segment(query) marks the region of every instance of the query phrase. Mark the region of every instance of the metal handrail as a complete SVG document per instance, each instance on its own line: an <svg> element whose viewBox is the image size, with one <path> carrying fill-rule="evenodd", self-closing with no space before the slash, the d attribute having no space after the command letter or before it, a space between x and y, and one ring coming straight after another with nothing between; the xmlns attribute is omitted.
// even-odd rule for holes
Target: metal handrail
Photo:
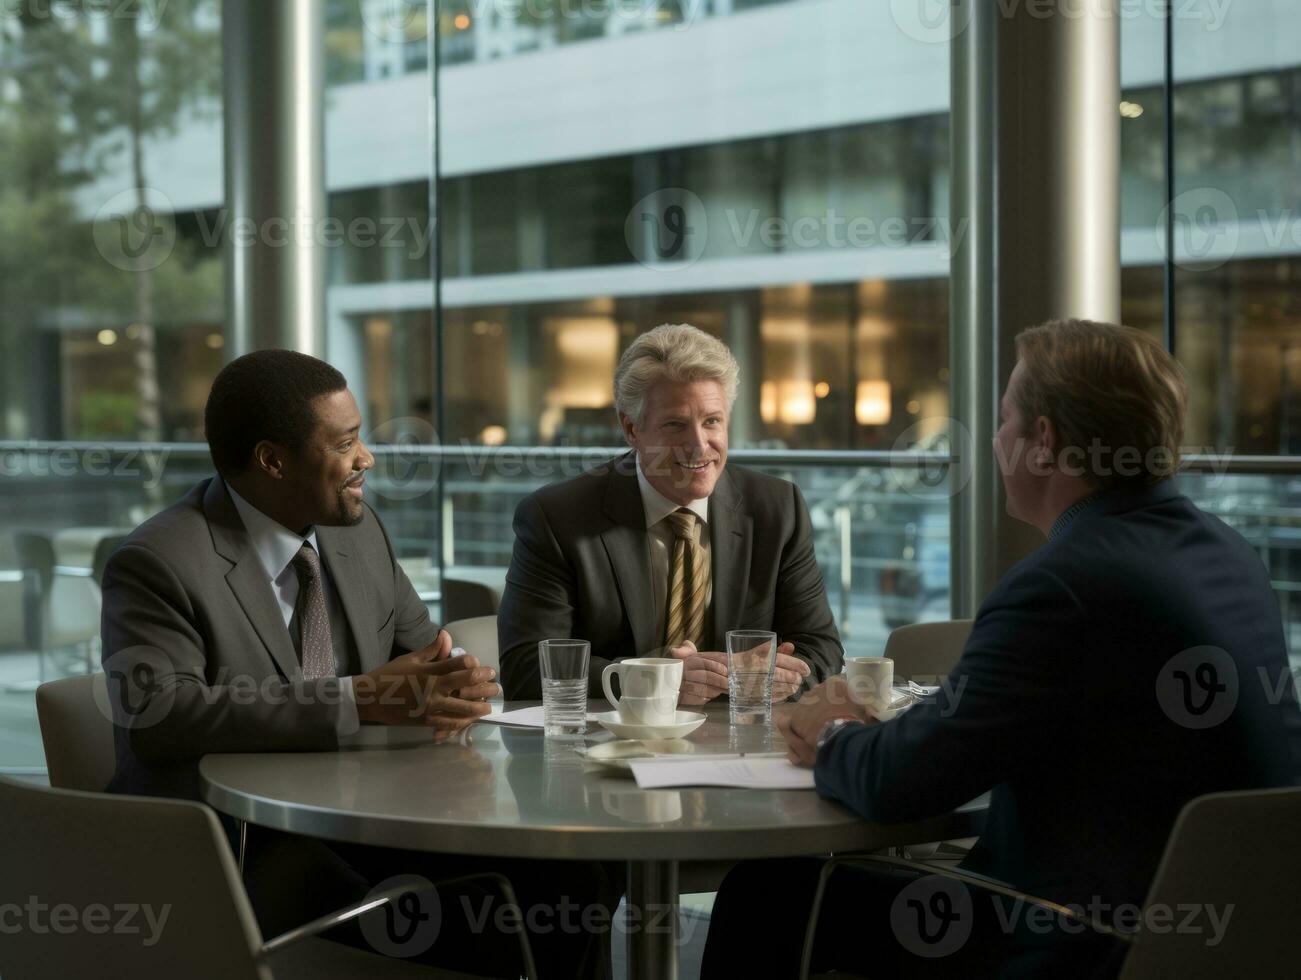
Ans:
<svg viewBox="0 0 1301 980"><path fill-rule="evenodd" d="M728 458L736 462L772 465L847 467L890 466L904 468L953 465L960 461L949 453L882 450L804 450L753 448L730 449ZM380 445L368 447L376 455L425 456L439 460L513 458L525 455L538 460L592 459L593 464L628 451L626 447L564 446L506 446L421 444L400 446ZM183 455L207 455L208 445L198 442L173 442L0 440L0 454L15 452L48 452L57 450L77 452L137 453L146 451ZM1234 455L1227 458L1210 454L1191 454L1183 457L1183 471L1202 473L1301 475L1301 455Z"/></svg>

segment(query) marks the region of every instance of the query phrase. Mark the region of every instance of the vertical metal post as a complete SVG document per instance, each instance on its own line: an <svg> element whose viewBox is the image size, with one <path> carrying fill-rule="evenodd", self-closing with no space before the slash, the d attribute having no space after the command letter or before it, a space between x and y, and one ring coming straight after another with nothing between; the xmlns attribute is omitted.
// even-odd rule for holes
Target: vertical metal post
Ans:
<svg viewBox="0 0 1301 980"><path fill-rule="evenodd" d="M628 884L626 896L627 924L627 966L629 980L676 980L679 975L678 958L679 875L677 862L672 860L628 861Z"/></svg>
<svg viewBox="0 0 1301 980"><path fill-rule="evenodd" d="M1036 532L1006 516L999 469L990 445L997 430L999 397L1015 363L1014 337L1020 330L1054 317L1083 317L1114 321L1119 320L1119 17L1116 0L1066 10L1033 5L1013 6L958 0L953 9L963 26L952 45L953 227L966 229L953 258L952 364L955 452L964 457L955 474L953 509L953 615L972 616L1001 573L1041 541Z"/></svg>
<svg viewBox="0 0 1301 980"><path fill-rule="evenodd" d="M325 355L325 251L318 231L327 214L324 174L324 84L323 5L316 0L223 0L224 129L227 250L228 358L261 348L283 347L319 356Z"/></svg>
<svg viewBox="0 0 1301 980"><path fill-rule="evenodd" d="M951 364L952 452L961 459L950 472L951 512L951 613L954 618L971 618L996 578L994 540L999 517L998 472L990 448L995 431L995 415L988 410L997 398L995 340L996 334L997 148L995 136L997 87L998 6L973 0L957 0L950 15L966 26L951 41L951 220L953 229L966 229L956 240L951 263Z"/></svg>
<svg viewBox="0 0 1301 980"><path fill-rule="evenodd" d="M840 566L839 573L840 596L838 624L842 642L852 637L851 612L852 584L852 508L848 505L842 505L835 509L835 522L839 535Z"/></svg>

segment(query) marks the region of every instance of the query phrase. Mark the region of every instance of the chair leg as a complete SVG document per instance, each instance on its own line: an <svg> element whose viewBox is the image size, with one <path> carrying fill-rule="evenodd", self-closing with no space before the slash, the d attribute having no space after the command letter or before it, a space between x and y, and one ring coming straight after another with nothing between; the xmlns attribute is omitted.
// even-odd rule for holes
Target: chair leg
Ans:
<svg viewBox="0 0 1301 980"><path fill-rule="evenodd" d="M247 822L243 820L237 820L239 838L239 842L237 860L237 865L241 880L244 875L247 838Z"/></svg>

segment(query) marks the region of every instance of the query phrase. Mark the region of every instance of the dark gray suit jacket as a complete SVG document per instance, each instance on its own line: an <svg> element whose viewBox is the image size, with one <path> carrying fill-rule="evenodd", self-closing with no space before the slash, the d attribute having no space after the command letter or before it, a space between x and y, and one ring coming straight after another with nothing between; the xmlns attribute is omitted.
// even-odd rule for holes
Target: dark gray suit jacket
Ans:
<svg viewBox="0 0 1301 980"><path fill-rule="evenodd" d="M659 652L665 639L655 634L649 543L633 454L629 453L574 479L539 490L520 503L514 518L515 543L498 620L501 678L506 698L540 699L537 643L544 638L578 638L590 640L589 693L601 697L600 673L610 662ZM723 650L726 631L737 629L768 629L794 644L796 655L811 664L810 687L842 669L842 650L814 553L810 517L800 492L792 483L728 464L708 501L713 594L707 627L708 649Z"/></svg>
<svg viewBox="0 0 1301 980"><path fill-rule="evenodd" d="M197 760L210 752L329 750L338 747L339 679L304 680L296 651L270 583L221 478L200 482L183 499L138 527L110 557L103 579L102 642L114 718L117 770L108 790L139 794L198 798ZM367 505L362 522L353 527L316 527L318 545L347 621L360 670L365 673L400 654L428 646L438 631L399 565L380 521Z"/></svg>

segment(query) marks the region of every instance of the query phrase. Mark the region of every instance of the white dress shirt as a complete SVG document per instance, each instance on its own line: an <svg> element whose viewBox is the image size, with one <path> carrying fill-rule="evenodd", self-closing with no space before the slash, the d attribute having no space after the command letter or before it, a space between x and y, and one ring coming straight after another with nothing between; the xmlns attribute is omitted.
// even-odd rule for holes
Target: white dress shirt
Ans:
<svg viewBox="0 0 1301 980"><path fill-rule="evenodd" d="M294 614L299 591L298 574L291 563L306 542L320 554L314 527L310 528L306 537L296 534L262 512L239 495L227 482L226 488L246 530L279 605L287 630ZM351 678L343 675L340 679L340 713L336 726L339 735L353 734L360 729L359 720ZM322 583L327 611L332 621L339 608L339 601L329 574L322 561Z"/></svg>
<svg viewBox="0 0 1301 980"><path fill-rule="evenodd" d="M656 621L656 635L664 640L667 622L668 581L675 539L674 528L664 519L682 506L668 499L653 487L644 475L638 458L636 464L636 472L645 516L650 554L650 566ZM707 563L710 559L710 536L708 524L708 497L692 501L684 506L699 518L694 530ZM706 597L706 612L712 603L712 573Z"/></svg>

